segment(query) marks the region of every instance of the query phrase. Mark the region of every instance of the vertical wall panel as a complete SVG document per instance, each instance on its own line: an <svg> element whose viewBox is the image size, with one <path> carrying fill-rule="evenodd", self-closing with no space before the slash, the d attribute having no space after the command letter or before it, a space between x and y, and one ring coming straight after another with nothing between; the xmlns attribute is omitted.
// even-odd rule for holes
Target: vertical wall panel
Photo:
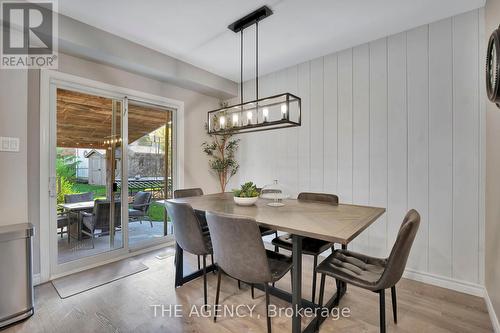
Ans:
<svg viewBox="0 0 500 333"><path fill-rule="evenodd" d="M422 216L421 226L407 267L414 271L475 283L482 282L481 259L483 248L482 225L484 198L479 167L484 156L484 111L479 96L483 83L478 79L483 63L479 58L482 11L475 10L464 14L310 61L261 77L260 96L288 91L302 97L302 127L240 135L241 147L238 153L241 169L235 180L236 184L252 179L262 186L277 177L293 197L302 191L322 191L339 194L341 202L386 207L387 212L357 238L351 246L370 255L385 256L391 249L404 216L409 208L416 208ZM255 83L252 79L244 85L246 100L255 97Z"/></svg>
<svg viewBox="0 0 500 333"><path fill-rule="evenodd" d="M324 122L323 126L324 140L323 152L324 156L324 192L337 194L338 190L338 160L337 156L338 152L337 147L338 149L338 126L337 122L338 118L338 100L337 95L338 91L337 84L338 77L337 72L337 54L325 56L324 61Z"/></svg>
<svg viewBox="0 0 500 333"><path fill-rule="evenodd" d="M286 186L292 197L296 197L299 191L298 181L299 177L299 161L298 157L299 135L299 128L290 128L285 130L286 136L286 147L287 153L286 162L287 166L284 171L287 173L287 183L283 182L283 186ZM285 91L298 95L298 66L294 66L286 69L286 78Z"/></svg>
<svg viewBox="0 0 500 333"><path fill-rule="evenodd" d="M478 46L478 19L476 11L453 17L453 156L453 278L474 282L478 282L478 208L478 165L477 161L479 157L478 146Z"/></svg>
<svg viewBox="0 0 500 333"><path fill-rule="evenodd" d="M298 92L302 102L302 125L299 129L299 144L298 148L299 166L299 191L308 191L310 188L310 122L311 118L310 113L310 66L309 62L298 65Z"/></svg>
<svg viewBox="0 0 500 333"><path fill-rule="evenodd" d="M285 184L290 184L290 180L288 174L285 170L288 169L287 160L287 151L286 147L287 143L286 130L277 130L274 131L272 140L276 143L275 156L275 168L274 172L273 179L278 179L280 183ZM272 94L278 94L282 93L284 88L286 85L287 74L285 69L277 72L274 78Z"/></svg>
<svg viewBox="0 0 500 333"><path fill-rule="evenodd" d="M369 101L370 97L370 53L369 44L364 44L353 49L353 154L353 202L365 205L369 204L370 190L370 161L369 157L370 143L370 105ZM368 237L368 232L359 235L353 244L356 251L366 252L369 244Z"/></svg>
<svg viewBox="0 0 500 333"><path fill-rule="evenodd" d="M452 19L447 19L431 24L429 28L429 90L429 232L429 272L443 276L451 277L452 250L452 223L453 205L452 201L453 181L453 138L452 89L453 85L452 76Z"/></svg>
<svg viewBox="0 0 500 333"><path fill-rule="evenodd" d="M408 31L407 36L407 94L408 116L408 209L413 208L417 210L421 216L420 228L414 242L415 246L420 251L412 251L407 266L420 271L426 271L428 266L428 187L429 178L428 174L429 168L428 156L429 144L428 138L429 132L429 98L428 75L429 71L428 64L428 25Z"/></svg>
<svg viewBox="0 0 500 333"><path fill-rule="evenodd" d="M370 194L370 204L374 206L383 207L387 207L387 155L388 139L387 116L387 39L385 38L370 43ZM379 256L386 256L388 251L386 246L387 242L387 214L385 214L368 229L369 239L369 251L372 255Z"/></svg>
<svg viewBox="0 0 500 333"><path fill-rule="evenodd" d="M338 157L339 161L338 172L338 191L340 202L350 203L353 199L353 128L352 99L353 95L352 88L352 78L353 70L352 55L353 57L352 49L338 53L338 100L339 104L338 115Z"/></svg>
<svg viewBox="0 0 500 333"><path fill-rule="evenodd" d="M310 176L311 182L311 191L318 192L323 192L324 186L324 176L323 163L324 158L323 151L324 138L323 127L324 120L323 113L323 106L324 102L323 97L323 84L324 70L323 57L311 61L311 128L314 129L311 133L310 147L311 157L311 172Z"/></svg>
<svg viewBox="0 0 500 333"><path fill-rule="evenodd" d="M388 209L387 213L388 223L388 246L392 247L401 223L407 210L407 172L408 168L407 149L407 112L406 89L406 34L403 33L388 37Z"/></svg>

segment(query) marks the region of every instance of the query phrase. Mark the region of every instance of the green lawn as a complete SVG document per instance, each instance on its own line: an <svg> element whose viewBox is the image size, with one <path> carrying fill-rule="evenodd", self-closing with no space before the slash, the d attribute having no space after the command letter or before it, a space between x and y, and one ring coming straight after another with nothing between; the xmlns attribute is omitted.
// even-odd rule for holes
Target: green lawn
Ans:
<svg viewBox="0 0 500 333"><path fill-rule="evenodd" d="M106 196L106 186L102 185L93 185L82 183L73 183L72 186L73 193L82 193L91 192L94 194L94 198L105 198Z"/></svg>
<svg viewBox="0 0 500 333"><path fill-rule="evenodd" d="M100 185L93 185L82 183L72 183L72 192L76 194L76 193L80 193L91 192L94 194L94 198L97 199L106 198L106 186ZM149 209L148 216L154 221L164 221L164 206L154 202L153 201Z"/></svg>

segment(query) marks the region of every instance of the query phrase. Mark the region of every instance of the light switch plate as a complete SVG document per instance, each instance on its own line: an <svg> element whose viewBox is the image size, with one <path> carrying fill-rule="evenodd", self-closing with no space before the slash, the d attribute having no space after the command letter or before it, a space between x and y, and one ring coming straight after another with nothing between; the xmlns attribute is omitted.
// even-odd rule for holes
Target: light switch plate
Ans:
<svg viewBox="0 0 500 333"><path fill-rule="evenodd" d="M0 151L9 152L19 152L20 148L20 139L15 137L0 137Z"/></svg>

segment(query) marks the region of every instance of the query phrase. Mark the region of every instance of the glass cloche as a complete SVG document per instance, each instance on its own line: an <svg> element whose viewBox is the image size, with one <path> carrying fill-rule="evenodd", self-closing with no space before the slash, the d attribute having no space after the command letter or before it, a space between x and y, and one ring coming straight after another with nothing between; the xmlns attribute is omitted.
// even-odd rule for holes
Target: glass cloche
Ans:
<svg viewBox="0 0 500 333"><path fill-rule="evenodd" d="M272 201L266 204L269 206L276 207L280 207L286 205L282 202L289 197L284 188L278 182L278 180L273 180L275 181L271 184L264 186L261 191L260 198Z"/></svg>

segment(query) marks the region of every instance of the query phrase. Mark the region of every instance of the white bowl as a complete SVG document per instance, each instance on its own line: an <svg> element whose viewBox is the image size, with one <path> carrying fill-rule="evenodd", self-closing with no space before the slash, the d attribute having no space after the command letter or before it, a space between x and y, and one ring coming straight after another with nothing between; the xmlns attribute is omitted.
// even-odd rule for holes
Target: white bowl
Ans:
<svg viewBox="0 0 500 333"><path fill-rule="evenodd" d="M250 206L255 204L259 198L258 196L254 197L234 197L234 200L237 205L244 206Z"/></svg>

